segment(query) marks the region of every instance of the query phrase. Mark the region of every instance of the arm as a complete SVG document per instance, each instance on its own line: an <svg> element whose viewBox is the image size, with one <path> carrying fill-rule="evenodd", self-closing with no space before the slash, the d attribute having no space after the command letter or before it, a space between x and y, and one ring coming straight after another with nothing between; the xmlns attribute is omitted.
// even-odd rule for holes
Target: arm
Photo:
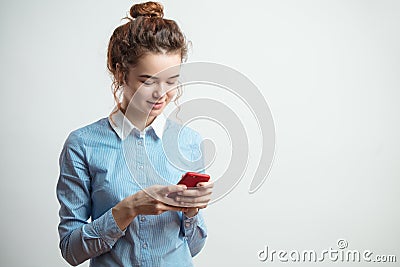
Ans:
<svg viewBox="0 0 400 267"><path fill-rule="evenodd" d="M107 211L101 216L90 223L87 222L91 215L91 194L90 189L91 178L89 174L83 146L81 140L77 135L72 133L67 139L62 150L59 160L60 172L57 188L57 195L60 205L60 212L59 210L60 222L58 228L60 239L60 247L62 255L69 264L73 265L77 265L88 259L104 253L110 250L118 239L126 233L120 230L115 221L112 215L111 209Z"/></svg>
<svg viewBox="0 0 400 267"><path fill-rule="evenodd" d="M185 212L183 212L181 229L188 242L189 247L192 257L198 254L204 246L207 236L207 230L204 219L200 210L202 208L206 207L210 199L210 195L212 191L212 183L199 183L200 186L210 185L208 190L204 190L204 187L197 191L186 191L184 195L178 192L178 200L184 202L189 201L187 202L189 209ZM194 171L201 173L205 173L204 158L204 148L202 144L202 138L200 134L196 133L193 137L191 159L194 164ZM190 193L199 193L194 195Z"/></svg>
<svg viewBox="0 0 400 267"><path fill-rule="evenodd" d="M88 164L85 157L85 152L82 139L75 134L71 134L67 139L62 150L59 161L60 167L60 174L57 186L57 197L61 206L59 214L60 218L59 228L60 242L60 247L62 255L70 265L77 265L88 259L102 254L111 250L118 239L124 235L127 227L138 214L160 214L168 210L181 211L186 209L181 207L171 206L164 203L177 204L165 196L169 193L179 192L185 189L185 187L175 185L167 186L162 186L156 185L140 191L133 195L127 197L108 210L101 216L90 223L86 222L91 216L91 178L88 169Z"/></svg>
<svg viewBox="0 0 400 267"><path fill-rule="evenodd" d="M187 240L192 257L196 256L201 250L204 247L207 236L207 228L200 210L195 216L191 217L186 216L183 212L182 224L181 228L184 236Z"/></svg>

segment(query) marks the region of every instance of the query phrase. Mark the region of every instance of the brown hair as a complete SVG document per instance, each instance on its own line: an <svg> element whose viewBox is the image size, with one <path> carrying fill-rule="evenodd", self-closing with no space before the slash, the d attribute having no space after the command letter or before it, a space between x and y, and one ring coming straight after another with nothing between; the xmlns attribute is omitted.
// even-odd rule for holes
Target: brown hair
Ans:
<svg viewBox="0 0 400 267"><path fill-rule="evenodd" d="M162 4L152 1L133 5L130 9L130 17L123 18L128 20L128 22L116 28L112 35L108 46L107 61L107 67L113 77L112 88L113 93L118 109L113 112L114 113L120 109L120 97L122 93L121 89L129 70L129 66L134 66L142 56L149 52L154 53L172 53L170 54L180 53L182 62L186 60L188 47L185 37L175 21L163 18L164 14ZM179 85L175 103L182 93Z"/></svg>

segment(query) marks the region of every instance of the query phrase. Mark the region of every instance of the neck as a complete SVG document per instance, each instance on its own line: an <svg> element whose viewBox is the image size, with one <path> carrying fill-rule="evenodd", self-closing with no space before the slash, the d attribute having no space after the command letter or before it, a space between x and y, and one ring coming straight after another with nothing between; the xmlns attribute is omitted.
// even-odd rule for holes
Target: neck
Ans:
<svg viewBox="0 0 400 267"><path fill-rule="evenodd" d="M127 112L126 108L121 105L120 109L131 123L141 131L143 131L146 127L152 123L155 118L155 116L148 116L148 114L146 114L132 107L131 106Z"/></svg>

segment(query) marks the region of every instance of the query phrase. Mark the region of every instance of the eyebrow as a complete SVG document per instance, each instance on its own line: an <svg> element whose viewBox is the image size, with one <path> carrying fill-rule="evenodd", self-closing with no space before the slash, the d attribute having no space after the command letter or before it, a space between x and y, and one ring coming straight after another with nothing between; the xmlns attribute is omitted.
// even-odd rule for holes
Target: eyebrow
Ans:
<svg viewBox="0 0 400 267"><path fill-rule="evenodd" d="M160 79L158 77L145 74L141 75L140 75L137 77L152 79L156 80ZM181 75L177 74L175 75L168 78L169 79L176 78L180 76Z"/></svg>

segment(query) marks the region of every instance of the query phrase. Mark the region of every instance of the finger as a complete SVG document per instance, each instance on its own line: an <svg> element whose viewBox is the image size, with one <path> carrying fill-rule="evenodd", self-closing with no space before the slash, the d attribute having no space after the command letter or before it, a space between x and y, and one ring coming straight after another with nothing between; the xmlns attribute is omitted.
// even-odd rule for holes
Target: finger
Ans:
<svg viewBox="0 0 400 267"><path fill-rule="evenodd" d="M207 207L208 203L208 202L206 203L185 203L181 204L185 207L190 208L203 208Z"/></svg>
<svg viewBox="0 0 400 267"><path fill-rule="evenodd" d="M200 187L204 187L211 188L215 185L214 184L213 182L200 182L195 186Z"/></svg>
<svg viewBox="0 0 400 267"><path fill-rule="evenodd" d="M205 195L207 196L195 197L191 197L177 196L175 199L176 201L180 203L180 205L190 204L207 203L211 200L210 195Z"/></svg>
<svg viewBox="0 0 400 267"><path fill-rule="evenodd" d="M172 211L179 211L186 212L188 211L188 207L184 206L175 206L165 205L167 206L167 210Z"/></svg>
<svg viewBox="0 0 400 267"><path fill-rule="evenodd" d="M179 192L183 191L188 188L184 185L168 185L170 186L165 186L161 188L160 193L164 196L166 196L171 193Z"/></svg>
<svg viewBox="0 0 400 267"><path fill-rule="evenodd" d="M181 211L185 212L187 211L187 207L179 206L174 206L165 204L160 202L160 203L157 204L156 208L163 211Z"/></svg>
<svg viewBox="0 0 400 267"><path fill-rule="evenodd" d="M195 207L196 208L203 208L207 207L210 201L210 198L206 199L201 199L193 200L193 199L186 201L188 202L180 201L180 206L191 208Z"/></svg>
<svg viewBox="0 0 400 267"><path fill-rule="evenodd" d="M179 191L185 190L186 186L182 186L172 185L168 186L154 185L143 190L143 192L145 192L147 196L151 198L151 202L154 204L155 203L161 202L172 206L179 206L179 202L176 202L174 198L174 194L176 195ZM167 192L172 192L170 193Z"/></svg>
<svg viewBox="0 0 400 267"><path fill-rule="evenodd" d="M178 201L176 201L176 193L172 193L167 196L168 197L162 197L164 198L157 200L163 204L169 206L182 207L181 203Z"/></svg>
<svg viewBox="0 0 400 267"><path fill-rule="evenodd" d="M207 195L210 195L212 192L212 188L198 187L199 188L195 188L182 191L177 193L177 196L192 197L199 197Z"/></svg>

